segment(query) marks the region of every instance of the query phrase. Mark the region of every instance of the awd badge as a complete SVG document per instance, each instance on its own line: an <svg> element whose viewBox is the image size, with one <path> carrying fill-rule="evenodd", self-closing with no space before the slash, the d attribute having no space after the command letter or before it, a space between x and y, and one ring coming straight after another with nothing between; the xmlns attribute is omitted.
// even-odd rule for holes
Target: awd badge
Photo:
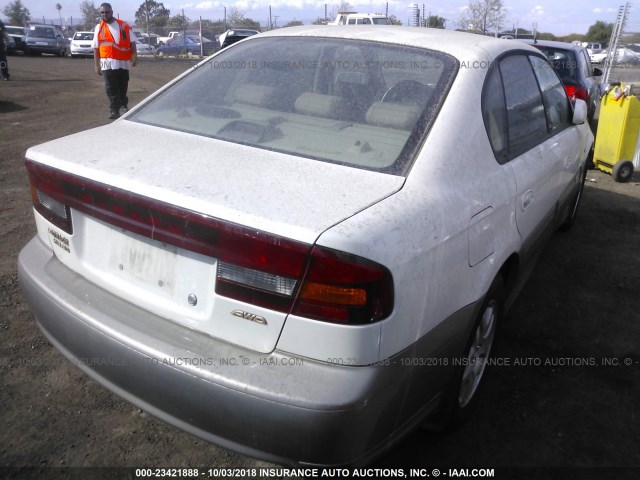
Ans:
<svg viewBox="0 0 640 480"><path fill-rule="evenodd" d="M235 310L230 313L237 317L241 318L263 325L267 325L267 321L264 317L254 314L240 310Z"/></svg>

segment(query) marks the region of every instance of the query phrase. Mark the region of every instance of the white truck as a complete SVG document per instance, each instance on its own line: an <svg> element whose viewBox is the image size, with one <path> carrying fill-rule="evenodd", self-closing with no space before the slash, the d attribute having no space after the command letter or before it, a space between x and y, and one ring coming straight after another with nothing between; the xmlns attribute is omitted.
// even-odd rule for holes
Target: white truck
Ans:
<svg viewBox="0 0 640 480"><path fill-rule="evenodd" d="M158 37L157 42L158 46L159 45L167 44L169 40L173 38L181 35L181 32L176 31L172 31L165 37Z"/></svg>
<svg viewBox="0 0 640 480"><path fill-rule="evenodd" d="M338 12L336 18L333 22L329 22L328 25L386 25L391 23L386 15L378 13L367 13L349 12L343 11L345 12Z"/></svg>

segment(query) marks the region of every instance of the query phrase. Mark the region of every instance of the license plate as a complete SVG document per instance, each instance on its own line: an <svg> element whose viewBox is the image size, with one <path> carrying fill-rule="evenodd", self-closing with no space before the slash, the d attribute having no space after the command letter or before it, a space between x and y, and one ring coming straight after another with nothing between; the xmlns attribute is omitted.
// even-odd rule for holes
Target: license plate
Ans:
<svg viewBox="0 0 640 480"><path fill-rule="evenodd" d="M177 260L177 248L141 237L135 237L127 234L117 235L111 243L110 266L124 276L161 289L167 293L172 293L175 285L175 272Z"/></svg>

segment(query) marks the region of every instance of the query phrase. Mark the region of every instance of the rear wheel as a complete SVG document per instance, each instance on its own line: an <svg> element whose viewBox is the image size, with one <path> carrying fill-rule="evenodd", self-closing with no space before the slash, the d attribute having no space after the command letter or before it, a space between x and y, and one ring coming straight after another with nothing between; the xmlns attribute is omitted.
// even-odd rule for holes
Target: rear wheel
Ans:
<svg viewBox="0 0 640 480"><path fill-rule="evenodd" d="M460 359L464 366L457 373L450 389L445 398L443 426L453 428L461 424L470 417L477 404L479 391L487 372L488 361L491 357L498 327L503 315L505 295L505 290L503 278L499 275L493 282L484 299L462 356Z"/></svg>
<svg viewBox="0 0 640 480"><path fill-rule="evenodd" d="M462 412L474 402L479 387L484 377L488 361L491 355L497 328L503 309L503 285L502 278L497 278L487 294L466 350L466 363L459 384L457 402L458 411Z"/></svg>

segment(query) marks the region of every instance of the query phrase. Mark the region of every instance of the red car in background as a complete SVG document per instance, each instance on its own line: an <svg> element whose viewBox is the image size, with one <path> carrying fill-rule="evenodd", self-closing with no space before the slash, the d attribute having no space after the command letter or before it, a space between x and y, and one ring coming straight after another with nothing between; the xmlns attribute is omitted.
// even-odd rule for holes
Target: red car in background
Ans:
<svg viewBox="0 0 640 480"><path fill-rule="evenodd" d="M600 82L599 78L603 73L601 69L593 67L587 49L582 45L553 41L525 40L530 44L542 51L548 59L561 80L568 95L573 102L577 98L584 100L588 107L588 120L595 134L594 116L601 97Z"/></svg>

